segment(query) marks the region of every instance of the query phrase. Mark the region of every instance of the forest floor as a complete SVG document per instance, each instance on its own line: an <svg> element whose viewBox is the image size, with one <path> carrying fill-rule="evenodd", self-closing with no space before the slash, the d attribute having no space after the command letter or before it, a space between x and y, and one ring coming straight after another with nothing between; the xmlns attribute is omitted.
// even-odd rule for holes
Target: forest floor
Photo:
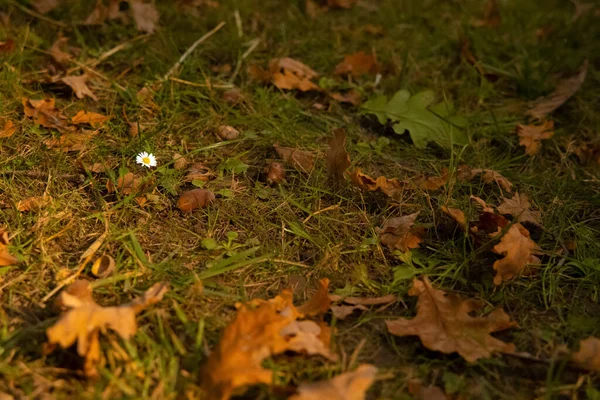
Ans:
<svg viewBox="0 0 600 400"><path fill-rule="evenodd" d="M600 5L561 0L501 1L452 0L303 1L251 0L109 1L103 10L93 0L52 2L0 0L0 232L0 398L217 398L286 399L308 382L327 381L367 363L378 369L374 377L359 379L369 399L447 398L452 399L599 399L600 346L593 350L600 332L600 69ZM261 321L258 315L283 298L290 288L298 307L300 319L320 328L318 350L274 350L281 333L269 325L287 316L280 310ZM88 282L96 302L106 307L124 304L154 288L132 306L102 309L67 286L77 278ZM418 95L410 106L398 96L397 112L370 114L401 89ZM416 317L413 337L385 322ZM140 151L155 155L157 166L148 168L135 162ZM453 117L432 112L428 105L453 103ZM209 32L206 38L177 66L177 62L194 42ZM535 122L531 109L555 101ZM348 297L374 301L350 310ZM199 202L188 212L181 194ZM252 376L262 365L269 378ZM296 399L333 398L321 393ZM183 193L200 188L199 197ZM114 260L114 270L102 270Z"/></svg>

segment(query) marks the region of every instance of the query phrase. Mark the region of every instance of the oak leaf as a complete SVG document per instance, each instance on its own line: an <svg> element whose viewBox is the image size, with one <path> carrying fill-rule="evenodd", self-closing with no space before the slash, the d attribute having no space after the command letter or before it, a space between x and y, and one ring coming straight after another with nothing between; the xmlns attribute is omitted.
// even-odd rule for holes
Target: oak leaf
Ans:
<svg viewBox="0 0 600 400"><path fill-rule="evenodd" d="M7 119L3 120L4 119L0 118L0 138L5 138L10 137L15 133L16 129L13 122L11 120Z"/></svg>
<svg viewBox="0 0 600 400"><path fill-rule="evenodd" d="M528 110L525 114L538 120L542 120L551 113L561 106L579 90L585 80L587 73L589 63L586 59L575 75L560 82L552 93L547 96L536 99L531 105L532 109Z"/></svg>
<svg viewBox="0 0 600 400"><path fill-rule="evenodd" d="M87 85L87 75L82 75L80 76L67 76L60 79L71 88L77 97L82 100L86 95L95 101L99 100Z"/></svg>
<svg viewBox="0 0 600 400"><path fill-rule="evenodd" d="M88 124L94 128L99 128L111 118L109 117L98 113L80 110L76 115L72 117L72 123L76 125L83 124Z"/></svg>
<svg viewBox="0 0 600 400"><path fill-rule="evenodd" d="M330 178L336 186L337 185L344 181L344 175L351 163L350 161L350 157L346 149L346 131L342 128L338 128L333 130L333 136L329 140L329 148L326 155L327 168Z"/></svg>
<svg viewBox="0 0 600 400"><path fill-rule="evenodd" d="M390 294L384 296L371 298L348 297L343 299L343 303L347 303L351 305L344 304L331 306L330 308L334 316L338 319L344 319L356 310L366 311L368 310L367 305L380 305L384 304L386 305L395 302L398 298L394 295ZM330 295L330 299L336 299L337 302L337 296Z"/></svg>
<svg viewBox="0 0 600 400"><path fill-rule="evenodd" d="M448 181L449 176L447 168L442 168L441 175L437 176L425 177L418 177L414 179L414 183L422 190L429 191L434 191L439 189L445 185Z"/></svg>
<svg viewBox="0 0 600 400"><path fill-rule="evenodd" d="M554 134L554 125L553 121L545 121L542 125L529 125L517 124L516 131L519 137L519 144L525 147L525 153L530 156L537 154L541 146L541 140L545 140L551 138Z"/></svg>
<svg viewBox="0 0 600 400"><path fill-rule="evenodd" d="M518 223L514 223L501 238L499 243L493 247L493 251L498 254L504 255L504 258L496 261L493 267L497 273L494 279L494 284L499 285L504 281L511 280L526 270L527 265L540 263L540 260L531 252L539 247L530 237L529 231Z"/></svg>
<svg viewBox="0 0 600 400"><path fill-rule="evenodd" d="M8 246L9 241L8 232L0 227L0 266L5 267L3 266L8 266L13 265L18 263L18 259L9 253Z"/></svg>
<svg viewBox="0 0 600 400"><path fill-rule="evenodd" d="M226 140L233 140L238 138L240 133L238 130L231 126L227 125L220 125L217 129L217 134L221 139Z"/></svg>
<svg viewBox="0 0 600 400"><path fill-rule="evenodd" d="M504 202L497 207L498 211L503 214L509 214L515 217L517 222L530 222L536 224L540 224L541 220L541 211L534 211L530 210L530 205L528 197L525 193L521 195L516 191L512 199L504 198Z"/></svg>
<svg viewBox="0 0 600 400"><path fill-rule="evenodd" d="M414 214L391 218L385 221L383 227L378 230L382 244L387 245L391 250L398 249L403 252L407 252L413 248L418 248L420 243L423 241L423 236L425 231L425 227L413 227L414 224L419 212L413 213Z"/></svg>
<svg viewBox="0 0 600 400"><path fill-rule="evenodd" d="M407 182L399 180L395 178L389 179L384 176L380 176L376 179L375 179L368 175L363 173L360 169L356 168L350 175L351 180L356 186L365 191L380 191L388 196L393 197L405 191L409 186Z"/></svg>
<svg viewBox="0 0 600 400"><path fill-rule="evenodd" d="M49 344L57 344L63 348L67 348L77 342L77 353L85 358L84 371L87 376L97 376L96 368L101 356L100 351L99 334L109 329L113 330L124 339L129 339L135 334L137 327L135 315L149 306L161 300L168 289L166 283L157 283L150 288L140 297L135 298L131 303L125 305L113 307L102 307L93 300L91 287L87 281L77 280L61 293L59 301L67 310L55 324L46 330Z"/></svg>
<svg viewBox="0 0 600 400"><path fill-rule="evenodd" d="M367 391L374 381L377 370L375 366L368 364L360 364L355 371L341 374L328 381L322 381L311 383L304 383L299 385L296 395L292 396L287 400L365 400Z"/></svg>
<svg viewBox="0 0 600 400"><path fill-rule="evenodd" d="M274 147L278 155L286 162L292 165L296 169L300 171L308 173L312 172L314 165L314 154L310 152L294 148L280 146L276 143Z"/></svg>
<svg viewBox="0 0 600 400"><path fill-rule="evenodd" d="M339 357L329 347L329 341L325 342L320 338L324 329L331 329L328 327L322 327L312 321L308 320L296 321L289 324L280 331L280 335L286 337L287 344L285 350L294 351L300 353L305 353L309 355L320 355L332 361L336 361Z"/></svg>
<svg viewBox="0 0 600 400"><path fill-rule="evenodd" d="M411 319L402 318L391 321L386 321L388 331L394 335L401 336L419 336L424 346L431 350L439 351L445 353L457 353L469 362L474 362L480 358L485 358L496 352L513 352L516 346L506 343L490 335L491 333L507 329L516 325L502 309L496 309L484 317L469 315L484 308L485 303L473 299L463 300L455 294L433 288L426 276L423 280L415 279L408 295L418 297L417 316Z"/></svg>
<svg viewBox="0 0 600 400"><path fill-rule="evenodd" d="M182 154L176 153L173 156L173 166L175 170L180 170L185 169L188 164L188 160L181 155Z"/></svg>
<svg viewBox="0 0 600 400"><path fill-rule="evenodd" d="M571 360L580 367L587 370L591 371L600 372L600 339L591 336L587 338L580 341L580 347L579 351L573 354Z"/></svg>
<svg viewBox="0 0 600 400"><path fill-rule="evenodd" d="M379 66L375 58L372 54L367 54L362 51L350 55L346 55L341 63L336 66L334 74L339 75L347 75L349 74L355 77L367 74L375 74L379 71Z"/></svg>
<svg viewBox="0 0 600 400"><path fill-rule="evenodd" d="M59 110L55 106L55 100L50 98L41 100L34 100L23 98L22 103L24 108L24 112L27 117L33 118L35 123L48 128L54 128L60 131L68 131L73 132L75 128L69 125L67 117Z"/></svg>

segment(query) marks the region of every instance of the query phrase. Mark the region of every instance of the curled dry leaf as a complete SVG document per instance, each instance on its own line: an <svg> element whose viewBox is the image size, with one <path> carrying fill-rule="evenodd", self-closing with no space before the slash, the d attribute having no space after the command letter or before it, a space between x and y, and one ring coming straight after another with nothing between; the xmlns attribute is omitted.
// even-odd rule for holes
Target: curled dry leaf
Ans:
<svg viewBox="0 0 600 400"><path fill-rule="evenodd" d="M443 168L440 176L424 177L418 177L414 179L415 184L422 190L429 191L434 191L439 189L444 186L447 182L449 177L448 170L447 168Z"/></svg>
<svg viewBox="0 0 600 400"><path fill-rule="evenodd" d="M207 167L201 163L194 163L190 168L187 173L185 179L186 182L191 182L197 180L205 182L210 180L215 177L214 173Z"/></svg>
<svg viewBox="0 0 600 400"><path fill-rule="evenodd" d="M419 212L411 214L400 217L391 218L385 221L383 227L377 230L380 235L381 243L388 246L392 250L397 249L403 252L407 252L413 248L418 248L420 243L422 242L425 231L424 227L413 227Z"/></svg>
<svg viewBox="0 0 600 400"><path fill-rule="evenodd" d="M498 211L503 214L509 214L515 217L517 222L530 222L536 224L541 224L541 211L534 211L530 210L530 204L527 195L523 194L521 195L516 191L512 199L504 198L504 202L498 206Z"/></svg>
<svg viewBox="0 0 600 400"><path fill-rule="evenodd" d="M292 165L296 169L300 171L308 173L312 172L314 165L314 154L310 152L294 148L280 146L276 143L274 147L278 155L286 162Z"/></svg>
<svg viewBox="0 0 600 400"><path fill-rule="evenodd" d="M510 280L523 273L528 265L541 263L536 256L531 252L539 247L530 237L529 231L518 223L514 223L502 237L499 243L492 248L494 252L505 257L495 262L493 268L497 272L494 278L494 284L499 285L504 281Z"/></svg>
<svg viewBox="0 0 600 400"><path fill-rule="evenodd" d="M107 192L112 193L118 191L123 194L126 195L136 192L142 189L143 184L142 179L130 172L122 176L117 179L117 183L116 188L111 179L107 179Z"/></svg>
<svg viewBox="0 0 600 400"><path fill-rule="evenodd" d="M115 261L109 254L105 254L100 257L96 259L92 266L91 271L93 275L99 278L105 278L109 276L114 271L115 267Z"/></svg>
<svg viewBox="0 0 600 400"><path fill-rule="evenodd" d="M330 334L323 331L331 329L329 327L320 325L310 320L305 320L299 321L297 320L292 322L281 330L280 334L287 338L287 350L310 355L320 355L332 361L336 361L338 357L330 348Z"/></svg>
<svg viewBox="0 0 600 400"><path fill-rule="evenodd" d="M177 206L180 210L188 212L198 208L202 208L206 207L210 204L215 200L215 195L211 191L204 189L194 189L183 193L179 198L177 202Z"/></svg>
<svg viewBox="0 0 600 400"><path fill-rule="evenodd" d="M505 177L498 172L494 170L488 169L470 169L471 174L471 178L469 180L480 174L483 182L487 184L494 183L498 184L500 187L510 193L512 193L512 188L513 184Z"/></svg>
<svg viewBox="0 0 600 400"><path fill-rule="evenodd" d="M573 354L571 359L578 367L591 371L600 372L600 339L591 336L580 341L579 351Z"/></svg>
<svg viewBox="0 0 600 400"><path fill-rule="evenodd" d="M333 92L327 93L331 98L341 103L348 103L357 106L362 103L361 94L360 92L354 89L349 90L343 93L339 92Z"/></svg>
<svg viewBox="0 0 600 400"><path fill-rule="evenodd" d="M376 74L380 69L375 57L371 54L367 54L362 51L350 55L346 55L341 63L336 66L334 74L339 75L347 75L349 74L355 77L367 74Z"/></svg>
<svg viewBox="0 0 600 400"><path fill-rule="evenodd" d="M44 141L45 145L50 148L59 148L62 152L80 151L84 149L89 141L96 135L98 134L98 131L80 131L82 132L70 133L65 133L61 135L58 139L54 138L48 139Z"/></svg>
<svg viewBox="0 0 600 400"><path fill-rule="evenodd" d="M38 196L32 197L19 201L16 205L17 210L21 212L25 212L33 210L37 210L42 208L46 206L52 202L52 197L48 195L44 195L42 196Z"/></svg>
<svg viewBox="0 0 600 400"><path fill-rule="evenodd" d="M22 103L24 108L24 112L27 117L33 118L35 123L48 128L54 128L60 131L73 131L76 129L69 125L68 118L59 110L55 107L55 99L34 100L23 98Z"/></svg>
<svg viewBox="0 0 600 400"><path fill-rule="evenodd" d="M257 66L249 67L249 73L255 79L264 82L272 82L278 89L287 90L297 89L301 91L321 91L320 87L311 80L319 75L308 66L297 60L286 57L270 60L268 72Z"/></svg>
<svg viewBox="0 0 600 400"><path fill-rule="evenodd" d="M10 253L8 249L9 239L7 231L0 227L0 266L5 267L3 266L8 266L13 265L18 263L18 259L12 255Z"/></svg>
<svg viewBox="0 0 600 400"><path fill-rule="evenodd" d="M4 119L0 118L0 138L5 138L10 137L15 133L16 129L16 128L11 120L7 119L3 120Z"/></svg>
<svg viewBox="0 0 600 400"><path fill-rule="evenodd" d="M91 287L87 281L78 280L71 284L60 296L60 303L68 309L55 324L46 330L49 344L57 344L66 349L77 342L77 353L85 358L84 371L87 376L97 376L96 368L101 356L100 351L99 334L109 329L113 330L123 338L128 339L134 335L137 329L135 315L147 307L161 300L168 289L166 283L157 283L150 288L140 297L136 298L129 304L113 307L103 307L97 304L93 299Z"/></svg>
<svg viewBox="0 0 600 400"><path fill-rule="evenodd" d="M326 155L327 168L329 176L335 185L339 185L344 179L344 175L347 169L350 165L350 157L346 149L346 131L342 128L337 128L333 130L333 135L329 140L329 148Z"/></svg>
<svg viewBox="0 0 600 400"><path fill-rule="evenodd" d="M284 167L282 163L276 162L270 162L266 167L264 171L266 178L266 182L271 185L279 184L285 180L286 176L286 172Z"/></svg>
<svg viewBox="0 0 600 400"><path fill-rule="evenodd" d="M188 161L180 154L176 152L173 156L174 165L173 163L173 165L175 170L180 170L184 169L188 165Z"/></svg>
<svg viewBox="0 0 600 400"><path fill-rule="evenodd" d="M554 125L553 121L545 121L542 125L529 125L517 124L516 131L519 137L519 144L525 147L525 153L530 156L537 154L541 146L541 140L545 140L551 138L554 134Z"/></svg>
<svg viewBox="0 0 600 400"><path fill-rule="evenodd" d="M486 358L496 352L514 352L515 345L504 342L490 335L491 333L507 329L516 325L502 309L496 309L484 317L470 316L474 312L479 311L486 305L482 302L473 299L463 300L455 294L433 288L426 276L423 280L415 279L408 295L418 297L417 312L416 318L408 319L401 318L391 321L386 321L388 331L394 335L401 336L419 336L424 346L431 350L439 351L445 353L452 353L456 352L469 362L473 362L480 358Z"/></svg>
<svg viewBox="0 0 600 400"><path fill-rule="evenodd" d="M297 311L301 314L308 316L313 316L325 313L329 309L331 302L328 293L329 279L325 278L320 280L317 290L309 300L301 306L297 307Z"/></svg>
<svg viewBox="0 0 600 400"><path fill-rule="evenodd" d="M530 116L538 120L542 120L551 113L561 106L579 90L585 80L587 73L589 63L587 59L585 61L574 76L564 80L559 83L554 91L548 96L539 98L529 105L533 107L525 113Z"/></svg>
<svg viewBox="0 0 600 400"><path fill-rule="evenodd" d="M393 197L401 193L408 188L408 183L395 178L391 179L381 176L375 179L368 175L364 174L361 170L357 168L350 175L351 180L356 186L365 191L375 191L379 190L388 196Z"/></svg>
<svg viewBox="0 0 600 400"><path fill-rule="evenodd" d="M457 222L462 229L466 231L468 226L467 222L466 217L463 211L459 209L442 206L441 209L444 213L448 215Z"/></svg>
<svg viewBox="0 0 600 400"><path fill-rule="evenodd" d="M396 296L392 294L387 295L378 297L371 298L350 297L344 298L344 302L354 305L375 305L388 304L394 302L398 300Z"/></svg>
<svg viewBox="0 0 600 400"><path fill-rule="evenodd" d="M76 115L72 117L72 123L76 125L83 124L88 124L94 128L99 128L105 124L111 118L98 113L80 110Z"/></svg>
<svg viewBox="0 0 600 400"><path fill-rule="evenodd" d="M68 76L61 78L62 82L63 82L71 88L77 97L82 100L86 95L95 101L99 100L87 85L87 75L82 75L80 76Z"/></svg>
<svg viewBox="0 0 600 400"><path fill-rule="evenodd" d="M222 125L217 128L217 133L220 138L224 140L233 140L238 138L240 134L238 130L231 126L226 125Z"/></svg>
<svg viewBox="0 0 600 400"><path fill-rule="evenodd" d="M62 49L68 49L68 38L63 36L59 36L53 43L48 52L51 56L55 62L64 68L66 67L73 57L71 54Z"/></svg>
<svg viewBox="0 0 600 400"><path fill-rule="evenodd" d="M474 201L482 210L483 212L490 213L494 213L494 209L492 207L488 206L486 202L482 199L476 196L472 195L471 194L470 199L470 200Z"/></svg>
<svg viewBox="0 0 600 400"><path fill-rule="evenodd" d="M375 366L368 364L360 364L355 371L341 374L328 381L322 381L311 383L303 383L299 385L296 395L291 396L288 400L363 400L366 398L366 393L374 381L377 371Z"/></svg>

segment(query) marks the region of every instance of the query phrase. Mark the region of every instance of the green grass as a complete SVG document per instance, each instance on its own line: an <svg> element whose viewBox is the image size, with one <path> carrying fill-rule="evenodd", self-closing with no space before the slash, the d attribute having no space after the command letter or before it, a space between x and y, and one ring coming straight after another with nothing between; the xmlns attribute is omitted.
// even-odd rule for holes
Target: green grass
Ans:
<svg viewBox="0 0 600 400"><path fill-rule="evenodd" d="M100 101L79 100L57 85L28 81L44 75L34 73L52 66L47 52L60 31L69 38L69 45L81 49L75 58L83 63L138 35L134 26L112 22L98 28L81 25L95 1L69 1L46 16L69 24L67 30L25 13L12 2L0 0L11 23L0 26L0 41L11 37L18 45L13 53L0 53L0 115L17 122L18 132L11 138L0 138L0 201L10 206L0 210L0 222L11 234L11 251L23 262L1 271L0 346L0 390L19 398L50 392L58 398L111 396L116 398L179 397L197 385L199 368L235 313L235 302L273 297L297 276L305 277L308 289L321 277L331 278L333 290L367 296L398 293L406 304L336 322L335 345L349 356L364 338L357 362L370 362L394 378L377 381L368 394L372 399L411 399L406 382L416 377L473 399L562 398L560 388L576 384L579 372L552 357L560 343L574 349L581 338L599 334L598 291L600 284L600 184L597 168L581 164L568 145L575 140L596 140L600 127L600 75L597 70L600 29L593 11L572 22L573 5L565 1L501 1L502 24L497 28L474 28L470 23L482 16L482 1L382 0L345 10L331 10L314 20L306 16L303 1L222 1L220 8L202 7L197 17L168 2L159 2L160 30L115 54L94 68L110 80L96 79L91 86ZM394 204L379 193L363 193L349 185L333 191L321 156L310 175L289 168L287 182L271 188L260 178L267 161L279 159L272 144L297 147L324 155L332 128L345 127L353 165L370 174L411 180L418 173L432 175L463 162L475 168L491 168L503 173L542 212L543 228L531 229L532 237L546 253L539 274L493 287L493 254L477 249L438 208L447 204L477 215L468 197L473 194L497 206L505 193L476 179L431 193L408 192ZM367 99L376 92L390 96L399 89L435 91L438 100L450 99L468 120L469 147L452 152L435 147L415 149L407 135L397 135L351 107L329 102L325 96L281 91L252 81L245 70L248 64L266 65L272 57L295 57L330 79L344 55L360 51L374 52L383 67L381 84L373 91L373 76L334 85L359 89ZM170 281L172 289L163 300L138 317L139 331L128 343L111 334L102 343L109 357L97 381L87 381L75 374L81 360L71 351L42 352L46 328L56 320L57 310L40 302L69 271L77 270L80 255L106 228L109 235L99 253L108 253L116 260L115 278L96 282L96 299L105 306L126 302L158 280ZM470 365L456 355L445 355L425 349L416 337L393 337L385 332L384 319L414 315L415 300L407 295L411 280L401 272L425 272L439 286L505 309L520 326L497 335L548 363L497 355ZM113 116L108 125L83 152L64 153L45 147L43 141L59 133L34 125L22 112L21 98L56 97L58 107L70 116L82 108ZM586 58L591 62L586 82L573 98L553 114L557 132L534 158L525 155L514 131L527 102L552 91L559 77L572 74ZM222 20L228 24L191 54L176 77L190 82L237 86L245 99L233 107L221 99L224 90L166 81L153 97L160 109L151 114L136 98L136 91L162 77L188 47ZM176 208L177 195L194 186L170 165L174 152L207 166L218 175L204 187L221 194L213 206L186 214ZM426 240L409 259L380 246L375 229L387 218L419 210L418 221L428 227ZM286 355L267 360L265 365L278 372L276 383L282 386L329 378L342 371L342 364ZM152 180L153 201L140 208L134 195L107 194L106 179L115 180L124 168ZM488 81L460 57L460 39L469 39L474 55L498 80ZM244 256L228 262L223 249L207 250L201 244L206 237L227 245L230 231L238 235L232 242ZM19 213L14 206L18 200L47 193L53 201L41 210ZM137 151L152 151L159 159L159 168L149 172L134 164ZM261 42L242 63L237 77L213 71L213 66L236 66L254 38ZM214 130L225 123L242 131L241 140L218 143ZM78 163L111 165L110 174L85 174ZM245 398L280 399L279 392L258 386ZM249 165L246 172L233 174L227 166L234 159ZM577 390L580 396L599 381L587 375ZM127 121L140 121L140 136L131 138ZM548 38L536 38L535 31L548 25L555 29ZM364 32L367 23L384 27L381 36ZM241 15L243 35L239 37L233 10ZM560 253L568 240L577 243L576 249ZM38 171L38 178L8 171ZM311 107L316 102L328 105L324 112ZM202 278L205 292L197 290Z"/></svg>

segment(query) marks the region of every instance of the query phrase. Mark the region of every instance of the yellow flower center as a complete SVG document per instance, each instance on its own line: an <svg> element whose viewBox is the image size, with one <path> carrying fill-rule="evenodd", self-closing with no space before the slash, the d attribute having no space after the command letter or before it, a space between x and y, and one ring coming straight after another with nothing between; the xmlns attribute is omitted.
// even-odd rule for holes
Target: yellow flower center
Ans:
<svg viewBox="0 0 600 400"><path fill-rule="evenodd" d="M146 164L150 164L150 162L151 162L149 157L143 157L142 160L143 163Z"/></svg>

